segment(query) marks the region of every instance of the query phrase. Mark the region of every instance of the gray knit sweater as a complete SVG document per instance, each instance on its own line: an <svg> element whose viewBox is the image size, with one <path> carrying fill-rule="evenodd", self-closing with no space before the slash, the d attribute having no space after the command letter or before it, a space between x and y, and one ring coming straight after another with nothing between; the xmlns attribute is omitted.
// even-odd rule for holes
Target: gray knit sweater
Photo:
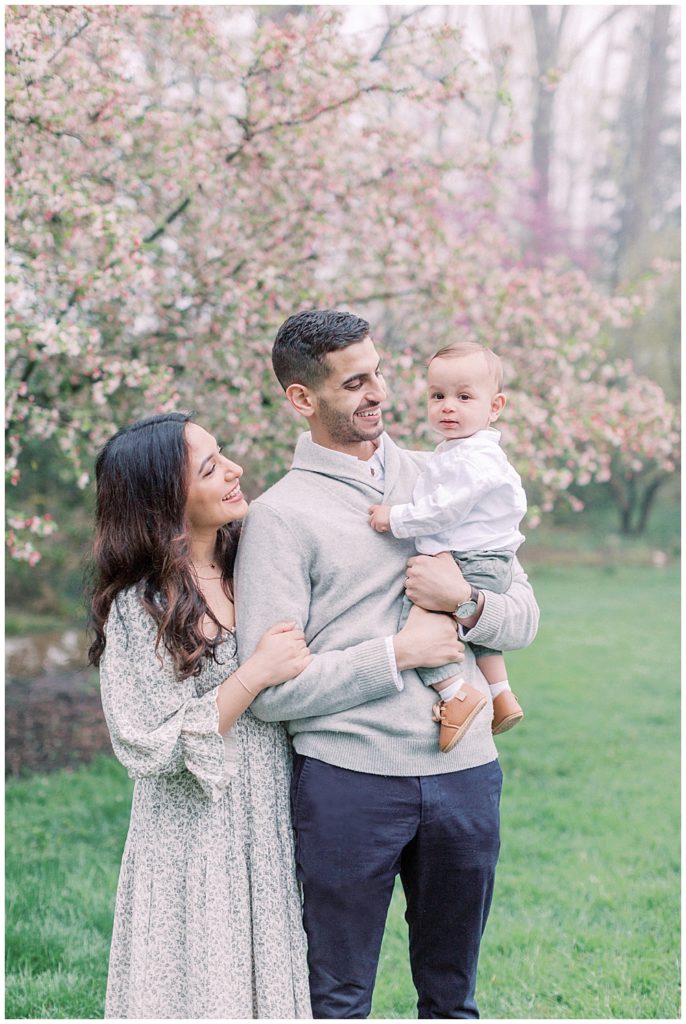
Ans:
<svg viewBox="0 0 686 1024"><path fill-rule="evenodd" d="M437 774L470 768L493 760L498 755L491 734L489 709L481 713L460 743L448 754L438 752L438 727L430 715L436 692L424 686L414 670L402 672L403 690L396 687L384 637L397 633L407 559L416 553L412 541L377 533L368 525L368 506L375 503L396 504L408 502L426 454L401 450L385 435L385 477L382 494L365 464L314 444L308 432L299 438L291 471L250 506L240 544L235 578L239 659L245 661L266 629L278 621L294 620L303 628L314 661L298 677L263 692L252 705L253 712L265 721L285 721L297 752L351 770L399 776ZM539 612L526 576L516 561L513 583L506 595L487 593L481 619L468 635L474 642L505 651L525 646L535 637ZM488 688L467 646L463 675L490 699Z"/></svg>

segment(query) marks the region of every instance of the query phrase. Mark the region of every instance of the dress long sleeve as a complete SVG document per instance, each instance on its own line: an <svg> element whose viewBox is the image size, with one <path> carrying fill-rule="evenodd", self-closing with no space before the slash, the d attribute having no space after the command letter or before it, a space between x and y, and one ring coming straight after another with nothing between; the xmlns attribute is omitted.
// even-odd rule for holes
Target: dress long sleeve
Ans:
<svg viewBox="0 0 686 1024"><path fill-rule="evenodd" d="M171 657L161 644L156 652L157 627L133 589L118 596L106 623L106 645L100 668L102 700L114 752L133 779L191 772L209 798L219 799L237 769L235 738L229 733L225 738L218 729L217 686L231 671L223 664L235 651L233 640L228 640L218 648L218 663L211 662L204 666L201 676L180 681L176 678Z"/></svg>

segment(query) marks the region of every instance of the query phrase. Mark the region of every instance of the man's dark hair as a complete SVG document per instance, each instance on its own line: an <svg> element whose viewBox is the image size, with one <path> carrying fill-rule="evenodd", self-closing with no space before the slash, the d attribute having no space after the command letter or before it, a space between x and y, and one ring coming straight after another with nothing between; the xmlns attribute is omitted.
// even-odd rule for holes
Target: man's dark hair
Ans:
<svg viewBox="0 0 686 1024"><path fill-rule="evenodd" d="M340 350L360 341L370 333L369 323L350 313L333 310L307 310L289 317L279 328L272 351L272 362L275 374L285 391L294 382L314 389L325 380L328 372L324 359L328 353Z"/></svg>

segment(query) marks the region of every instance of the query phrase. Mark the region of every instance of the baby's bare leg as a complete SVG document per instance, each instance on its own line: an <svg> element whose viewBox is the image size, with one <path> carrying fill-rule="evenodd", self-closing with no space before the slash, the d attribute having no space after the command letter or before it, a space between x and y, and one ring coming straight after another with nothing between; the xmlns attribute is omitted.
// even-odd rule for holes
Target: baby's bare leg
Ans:
<svg viewBox="0 0 686 1024"><path fill-rule="evenodd" d="M492 730L494 734L498 734L514 727L523 717L523 712L516 697L511 690L507 675L507 671L504 658L500 653L477 655L476 660L478 667L488 682L493 702L493 715Z"/></svg>
<svg viewBox="0 0 686 1024"><path fill-rule="evenodd" d="M507 671L504 658L501 654L495 653L493 654L483 655L476 657L476 662L480 670L486 679L490 686L497 686L502 683L507 683ZM498 692L507 687L502 686Z"/></svg>
<svg viewBox="0 0 686 1024"><path fill-rule="evenodd" d="M443 693L448 687L452 687L454 683L462 683L462 676L456 675L445 680L443 680L433 685L433 688L439 693Z"/></svg>

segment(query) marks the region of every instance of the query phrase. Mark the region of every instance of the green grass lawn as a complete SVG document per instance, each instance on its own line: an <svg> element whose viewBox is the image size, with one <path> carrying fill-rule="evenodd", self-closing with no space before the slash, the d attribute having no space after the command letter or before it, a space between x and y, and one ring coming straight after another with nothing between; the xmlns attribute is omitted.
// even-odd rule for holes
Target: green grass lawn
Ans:
<svg viewBox="0 0 686 1024"><path fill-rule="evenodd" d="M478 996L483 1018L677 1018L679 1014L679 771L678 570L641 567L615 569L537 567L532 577L543 613L538 640L529 650L509 655L510 677L526 711L525 723L498 741L504 773L501 857L494 904L483 945ZM128 818L131 786L122 768L105 757L89 768L8 783L6 799L6 1018L101 1018L114 893ZM407 959L402 893L396 891L384 942L372 1017L411 1019L417 1014Z"/></svg>
<svg viewBox="0 0 686 1024"><path fill-rule="evenodd" d="M540 566L532 576L543 615L538 637L532 648L508 656L510 678L527 714L524 722L497 742L505 777L502 806L502 848L493 907L481 952L478 997L483 1018L670 1018L679 1017L679 863L679 589L677 569L554 569ZM401 892L397 892L384 946L373 1013L374 1017L415 1017L415 998L407 963Z"/></svg>

